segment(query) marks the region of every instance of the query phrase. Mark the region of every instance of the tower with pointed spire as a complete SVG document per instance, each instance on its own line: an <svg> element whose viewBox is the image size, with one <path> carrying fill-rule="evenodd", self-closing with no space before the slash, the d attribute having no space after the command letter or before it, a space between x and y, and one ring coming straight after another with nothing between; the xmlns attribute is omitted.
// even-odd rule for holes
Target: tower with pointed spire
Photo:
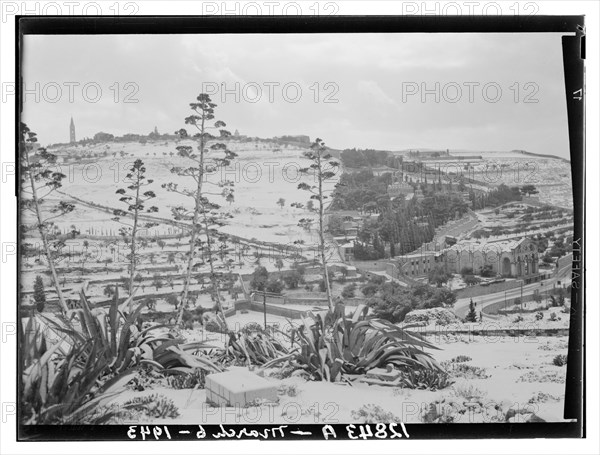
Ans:
<svg viewBox="0 0 600 455"><path fill-rule="evenodd" d="M73 118L71 116L70 127L70 143L75 143L76 141L75 125L74 124Z"/></svg>

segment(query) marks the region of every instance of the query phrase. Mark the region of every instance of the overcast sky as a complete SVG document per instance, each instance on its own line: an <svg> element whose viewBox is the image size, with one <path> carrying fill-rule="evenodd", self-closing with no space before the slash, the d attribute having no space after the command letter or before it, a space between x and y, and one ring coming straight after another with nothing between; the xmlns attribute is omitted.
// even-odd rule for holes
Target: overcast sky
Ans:
<svg viewBox="0 0 600 455"><path fill-rule="evenodd" d="M331 148L371 148L393 150L416 148L487 150L519 149L569 158L561 41L560 34L429 34L179 35L25 36L23 74L27 94L23 118L43 143L68 142L70 116L74 117L78 139L102 131L116 134L150 132L156 126L161 134L185 127L184 118L190 114L189 105L202 90L202 83L215 83L220 91L211 97L217 104L217 118L225 121L231 132L263 137L297 134L322 137ZM231 91L223 101L222 83ZM432 91L423 101L421 89ZM76 84L70 99L68 83ZM34 97L39 82L39 103ZM235 102L236 81L240 100ZM269 99L269 84L272 91L272 103Z"/></svg>

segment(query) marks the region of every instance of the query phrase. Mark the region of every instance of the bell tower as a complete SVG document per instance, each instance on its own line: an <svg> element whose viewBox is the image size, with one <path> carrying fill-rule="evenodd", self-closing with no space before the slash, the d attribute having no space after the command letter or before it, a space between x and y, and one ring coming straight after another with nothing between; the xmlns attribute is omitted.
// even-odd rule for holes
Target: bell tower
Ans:
<svg viewBox="0 0 600 455"><path fill-rule="evenodd" d="M70 143L75 143L76 141L75 125L74 124L73 118L71 116L70 127Z"/></svg>

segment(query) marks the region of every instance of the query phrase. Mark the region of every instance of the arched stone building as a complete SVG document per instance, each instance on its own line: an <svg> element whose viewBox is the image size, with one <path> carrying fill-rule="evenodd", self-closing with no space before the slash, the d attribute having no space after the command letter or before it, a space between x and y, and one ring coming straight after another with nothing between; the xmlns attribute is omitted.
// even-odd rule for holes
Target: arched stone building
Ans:
<svg viewBox="0 0 600 455"><path fill-rule="evenodd" d="M479 274L485 266L490 267L494 274L498 274L507 277L528 277L538 274L538 268L539 256L536 245L528 238L518 240L478 242L460 242L443 252L441 258L449 272L458 273L465 267L472 268L475 274Z"/></svg>

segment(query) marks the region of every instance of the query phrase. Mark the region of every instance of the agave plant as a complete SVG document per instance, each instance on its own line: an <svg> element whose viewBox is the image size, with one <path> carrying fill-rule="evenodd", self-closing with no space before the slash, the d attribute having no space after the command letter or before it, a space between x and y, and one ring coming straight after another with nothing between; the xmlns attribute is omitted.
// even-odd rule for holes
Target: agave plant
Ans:
<svg viewBox="0 0 600 455"><path fill-rule="evenodd" d="M435 370L444 371L425 349L439 349L434 345L428 342L419 335L409 330L412 326L398 327L385 320L367 317L368 308L364 305L358 306L351 318L347 318L342 304L338 304L334 313L328 311L315 314L310 312L307 317L302 317L303 325L296 332L300 346L300 350L293 361L317 380L338 381L344 376L347 380L353 376L363 374L376 367L382 367L392 364L401 371L422 370Z"/></svg>
<svg viewBox="0 0 600 455"><path fill-rule="evenodd" d="M134 375L134 371L129 370L116 375L103 383L99 381L109 364L98 339L90 339L78 347L73 344L65 343L66 335L59 340L47 341L46 327L37 320L30 317L25 328L21 341L21 353L23 360L22 391L21 395L24 424L49 424L53 423L68 424L85 423L98 424L116 416L117 410L106 408L106 412L94 414L93 420L85 421L95 407L101 407L113 398Z"/></svg>
<svg viewBox="0 0 600 455"><path fill-rule="evenodd" d="M230 333L228 342L225 348L217 356L218 360L223 364L228 364L232 362L238 364L245 364L249 366L264 366L268 364L275 363L289 355L288 350L275 338L271 332L265 331L261 328L250 328L247 326L236 333Z"/></svg>
<svg viewBox="0 0 600 455"><path fill-rule="evenodd" d="M136 373L136 367L146 364L168 374L190 374L199 369L208 372L218 372L222 369L205 356L193 354L206 346L202 343L183 343L183 339L177 338L170 334L157 335L152 332L166 325L157 325L140 331L137 324L144 302L129 312L133 298L131 295L120 307L117 289L108 312L102 308L91 308L83 289L80 294L81 308L69 310L65 316L48 316L39 314L34 318L29 318L22 342L23 370L23 397L28 416L26 423L77 423L84 413L101 406L131 380ZM97 417L103 420L112 417L113 408L106 406L107 412ZM53 339L49 339L48 334L53 334Z"/></svg>
<svg viewBox="0 0 600 455"><path fill-rule="evenodd" d="M198 352L200 348L209 347L200 342L184 344L184 340L169 333L156 335L155 330L171 326L167 324L158 324L142 330L136 324L146 303L142 302L132 310L128 311L131 307L133 295L119 305L118 287L115 286L114 298L108 311L103 308L91 308L84 292L80 293L81 308L69 311L66 319L53 320L47 318L47 322L58 332L63 332L76 342L81 343L89 339L100 339L105 355L108 359L110 372L119 373L139 364L146 364L161 369L189 369L184 373L191 373L196 367L211 372L218 372L222 370L205 357L193 355L190 351Z"/></svg>

